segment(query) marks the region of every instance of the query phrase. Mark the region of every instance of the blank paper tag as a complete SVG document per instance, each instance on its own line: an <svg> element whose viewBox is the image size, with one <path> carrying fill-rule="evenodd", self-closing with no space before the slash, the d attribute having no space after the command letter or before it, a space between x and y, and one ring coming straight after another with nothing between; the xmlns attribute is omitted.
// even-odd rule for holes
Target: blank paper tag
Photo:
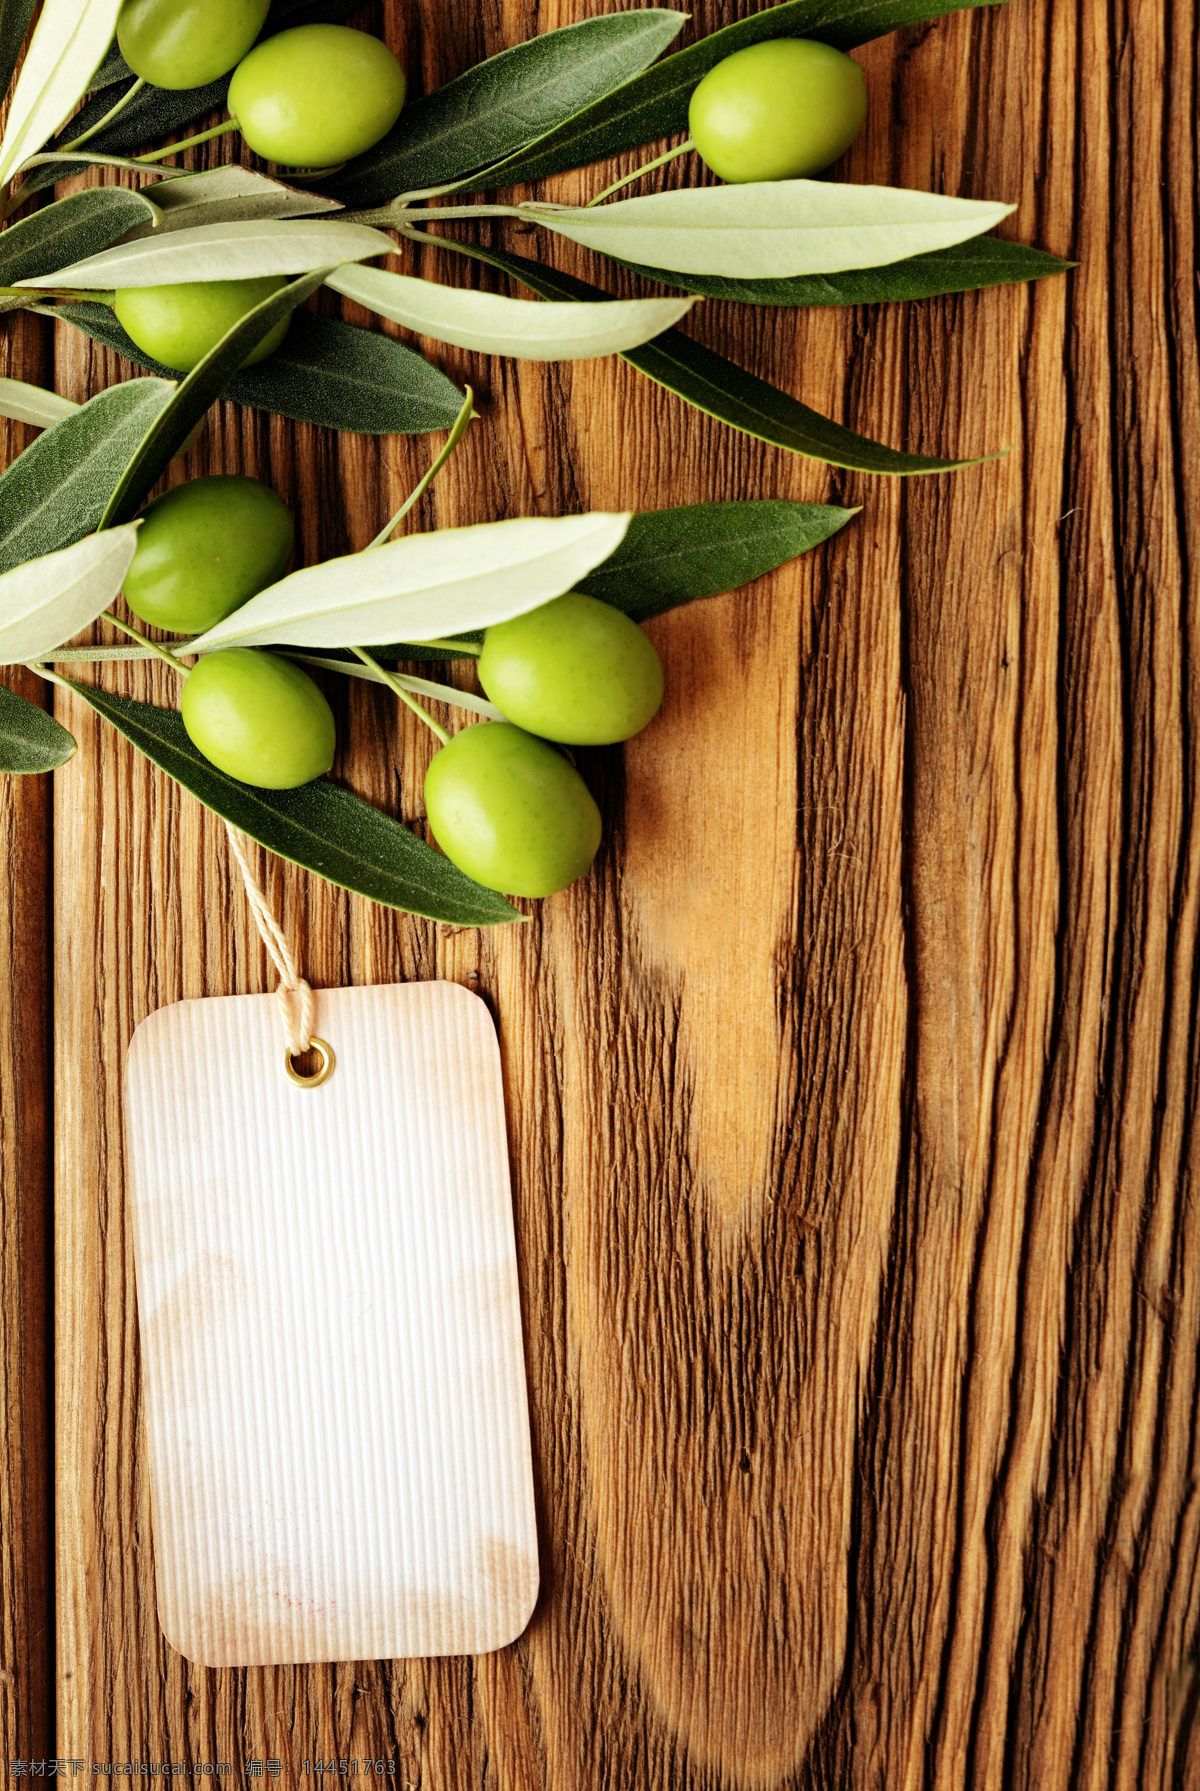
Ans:
<svg viewBox="0 0 1200 1791"><path fill-rule="evenodd" d="M280 1013L273 995L192 1000L155 1012L136 1030L127 1061L126 1115L160 1623L172 1645L192 1661L219 1666L486 1652L512 1641L527 1624L539 1585L527 1405L499 1051L485 1004L455 984L441 982L319 992L316 1031L333 1045L337 1067L321 1088L297 1088L286 1078Z"/></svg>

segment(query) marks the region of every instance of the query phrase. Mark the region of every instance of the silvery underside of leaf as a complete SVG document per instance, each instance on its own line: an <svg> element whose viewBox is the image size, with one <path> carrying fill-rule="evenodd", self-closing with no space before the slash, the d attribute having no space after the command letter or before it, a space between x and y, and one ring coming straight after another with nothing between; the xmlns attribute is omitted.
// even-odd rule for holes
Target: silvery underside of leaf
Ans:
<svg viewBox="0 0 1200 1791"><path fill-rule="evenodd" d="M426 337L474 351L540 361L580 360L618 353L650 340L679 321L691 307L691 298L614 300L582 305L568 302L530 302L466 288L451 287L374 268L344 267L329 277L325 284L358 303Z"/></svg>
<svg viewBox="0 0 1200 1791"><path fill-rule="evenodd" d="M122 0L46 0L13 93L0 151L0 183L7 182L26 156L36 150L65 121L87 89L90 80L114 35Z"/></svg>
<svg viewBox="0 0 1200 1791"><path fill-rule="evenodd" d="M803 180L680 189L616 201L592 208L561 207L536 201L520 206L520 215L580 244L619 258L672 271L759 278L831 273L853 268L877 266L961 242L992 228L1015 208L1005 203L954 198L906 189Z"/></svg>
<svg viewBox="0 0 1200 1791"><path fill-rule="evenodd" d="M337 200L288 185L233 164L198 173L178 172L143 189L140 196L154 207L158 216L130 230L120 241L127 243L180 230L225 223L286 219L337 212L342 208Z"/></svg>
<svg viewBox="0 0 1200 1791"><path fill-rule="evenodd" d="M28 288L59 287L99 290L304 273L316 268L395 252L395 243L381 231L337 220L316 223L305 220L266 219L205 225L139 237L55 272L15 283Z"/></svg>
<svg viewBox="0 0 1200 1791"><path fill-rule="evenodd" d="M628 530L630 514L593 513L578 517L524 518L407 536L389 544L298 571L265 590L193 643L194 652L232 645L365 646L385 640L426 640L481 628L520 615L564 593L614 551Z"/></svg>
<svg viewBox="0 0 1200 1791"><path fill-rule="evenodd" d="M0 576L0 663L11 664L40 658L53 651L106 610L119 593L136 548L136 525L130 524L91 535L72 546L27 562Z"/></svg>

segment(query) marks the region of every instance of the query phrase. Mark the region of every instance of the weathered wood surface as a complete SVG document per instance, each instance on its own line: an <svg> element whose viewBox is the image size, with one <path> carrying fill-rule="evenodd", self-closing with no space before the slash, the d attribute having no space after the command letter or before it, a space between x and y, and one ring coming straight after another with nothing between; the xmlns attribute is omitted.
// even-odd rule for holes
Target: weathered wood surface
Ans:
<svg viewBox="0 0 1200 1791"><path fill-rule="evenodd" d="M545 1587L533 1625L515 1648L481 1659L239 1672L194 1670L163 1645L155 1617L118 1091L124 1047L137 1021L164 1001L271 986L218 826L71 703L81 753L57 778L53 819L59 1755L99 1760L392 1760L404 1785L471 1787L1198 1787L1195 1652L1200 1628L1199 1223L1193 1194L1198 873L1194 566L1200 517L1195 254L1195 8L1017 0L869 46L873 115L849 176L1020 200L1012 232L1080 260L1069 279L904 307L795 316L707 305L689 328L866 432L926 452L1013 446L1008 459L958 476L901 484L842 476L734 436L611 362L556 371L438 356L479 391L485 416L420 512L424 523L761 494L863 502L863 517L826 549L753 589L655 622L671 692L662 718L633 746L589 762L609 827L595 875L512 934L457 933L387 914L277 866L270 886L318 984L450 975L483 992L497 1017L506 1069ZM262 472L297 508L306 557L360 546L430 458L426 442L332 439L226 408L190 469ZM580 15L573 3L388 2L386 33L427 86L501 46ZM341 774L416 818L427 746L387 699L349 694ZM64 330L54 349L58 389L82 398L122 367ZM3 1642L34 1659L36 1619L5 1529ZM16 1350L6 1282L4 1400L12 1440ZM37 1413L27 1410L6 1489L37 1456ZM169 673L121 672L122 688L170 701ZM549 184L557 198L597 190L599 172ZM705 30L745 9L700 0ZM22 791L33 870L41 813ZM614 278L558 244L560 264ZM17 961L38 966L36 924Z"/></svg>

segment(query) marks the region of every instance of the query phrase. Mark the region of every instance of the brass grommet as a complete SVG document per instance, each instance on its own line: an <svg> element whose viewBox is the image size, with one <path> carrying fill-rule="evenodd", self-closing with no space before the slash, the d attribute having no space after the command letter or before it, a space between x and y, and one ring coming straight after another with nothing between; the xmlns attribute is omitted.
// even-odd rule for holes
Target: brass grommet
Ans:
<svg viewBox="0 0 1200 1791"><path fill-rule="evenodd" d="M290 1049L285 1049L284 1058L285 1072L294 1085L303 1089L314 1089L325 1083L333 1072L335 1065L335 1057L332 1047L324 1040L314 1035L310 1041L310 1047L318 1052L323 1060L314 1074L307 1076L303 1075L296 1070Z"/></svg>

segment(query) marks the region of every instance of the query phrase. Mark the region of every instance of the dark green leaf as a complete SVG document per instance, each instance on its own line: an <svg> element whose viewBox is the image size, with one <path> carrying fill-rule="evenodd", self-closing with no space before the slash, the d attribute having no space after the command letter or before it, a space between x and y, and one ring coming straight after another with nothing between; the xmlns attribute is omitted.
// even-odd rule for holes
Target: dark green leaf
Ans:
<svg viewBox="0 0 1200 1791"><path fill-rule="evenodd" d="M695 599L732 591L806 552L842 528L857 511L780 499L707 503L634 514L623 541L610 557L574 587L622 610L638 622Z"/></svg>
<svg viewBox="0 0 1200 1791"><path fill-rule="evenodd" d="M0 233L0 285L12 285L18 281L50 273L107 248L129 230L154 219L153 209L136 193L113 185L84 190L44 207Z"/></svg>
<svg viewBox="0 0 1200 1791"><path fill-rule="evenodd" d="M1033 247L984 235L960 245L911 257L887 266L816 276L755 280L732 279L720 276L682 275L633 263L620 263L638 274L670 286L714 298L755 304L801 306L840 306L917 299L1035 279L1063 272L1076 265Z"/></svg>
<svg viewBox="0 0 1200 1791"><path fill-rule="evenodd" d="M718 62L736 50L765 39L787 36L809 36L846 50L901 27L979 5L1003 3L999 0L786 0L783 4L761 10L697 41L594 103L538 142L486 170L463 188L494 188L532 181L556 172L573 169L686 130L689 100L700 80Z"/></svg>
<svg viewBox="0 0 1200 1791"><path fill-rule="evenodd" d="M154 420L173 398L175 386L159 379L136 379L99 393L86 404L38 437L0 476L0 572L75 543L96 528L128 464Z"/></svg>
<svg viewBox="0 0 1200 1791"><path fill-rule="evenodd" d="M901 453L843 427L672 328L644 346L625 352L621 357L649 377L708 414L762 440L824 462L854 470L891 475L934 473L976 464L975 460L948 460ZM502 269L543 297L594 300L605 296L601 290L562 272L499 251L457 244L466 254Z"/></svg>
<svg viewBox="0 0 1200 1791"><path fill-rule="evenodd" d="M391 133L330 183L330 190L356 206L383 204L404 191L444 184L522 148L647 67L679 32L686 15L659 8L603 15L545 33L474 66L456 80L407 106Z"/></svg>
<svg viewBox="0 0 1200 1791"><path fill-rule="evenodd" d="M133 79L132 72L122 56L117 41L114 39L105 58L92 77L88 90L88 96L120 81Z"/></svg>
<svg viewBox="0 0 1200 1791"><path fill-rule="evenodd" d="M300 276L243 315L181 383L167 406L157 415L127 465L102 517L101 527L113 527L134 518L151 489L211 405L228 384L260 341L321 284L329 268Z"/></svg>
<svg viewBox="0 0 1200 1791"><path fill-rule="evenodd" d="M902 453L847 429L674 329L650 344L630 352L624 357L642 372L708 414L764 441L842 468L887 475L912 475L954 470L977 463L977 459L947 459Z"/></svg>
<svg viewBox="0 0 1200 1791"><path fill-rule="evenodd" d="M0 94L6 92L11 81L34 9L35 0L0 0Z"/></svg>
<svg viewBox="0 0 1200 1791"><path fill-rule="evenodd" d="M67 762L78 748L74 737L49 714L0 683L0 772L14 774L35 774L50 771Z"/></svg>
<svg viewBox="0 0 1200 1791"><path fill-rule="evenodd" d="M302 310L296 313L284 343L268 359L236 375L225 388L224 397L296 420L363 434L422 433L451 427L463 402L460 390L419 354L388 336ZM63 307L61 317L137 364L173 377L134 345L106 305L81 303Z"/></svg>
<svg viewBox="0 0 1200 1791"><path fill-rule="evenodd" d="M486 926L520 919L520 915L502 896L480 886L404 826L325 777L292 791L269 791L248 786L223 774L196 750L176 711L158 708L72 681L72 688L131 743L214 812L274 852L340 886L397 909L460 926Z"/></svg>

